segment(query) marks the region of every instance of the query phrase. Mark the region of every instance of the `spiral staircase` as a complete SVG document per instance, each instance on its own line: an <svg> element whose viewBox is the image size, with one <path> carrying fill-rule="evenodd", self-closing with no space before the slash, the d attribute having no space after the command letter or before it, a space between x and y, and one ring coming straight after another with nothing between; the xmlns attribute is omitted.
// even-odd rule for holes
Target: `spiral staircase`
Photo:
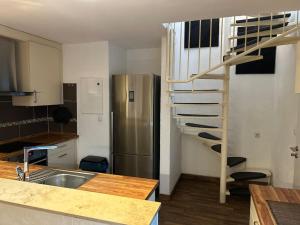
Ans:
<svg viewBox="0 0 300 225"><path fill-rule="evenodd" d="M184 39L184 26L188 24L191 28L191 21L185 22L173 23L165 25L167 32L166 80L170 97L169 103L172 110L173 116L177 121L178 126L184 134L190 135L206 146L220 157L221 168L220 175L220 203L226 203L226 195L248 195L248 181L252 181L261 180L270 183L271 181L272 173L266 169L248 168L246 164L247 159L240 155L231 155L228 146L229 89L230 81L230 67L263 59L262 49L284 45L296 44L300 39L299 11L287 12L273 13L255 16L245 16L225 18L219 18L220 37L218 51L218 57L215 57L215 49L212 45L212 38L213 32L209 32L209 47L204 50L201 47L201 30L202 20L199 21L199 43L198 50L190 49L190 44L191 29L189 29L188 48L182 47L182 39ZM220 83L215 87L209 84L209 87L197 88L201 82L206 83L209 81L216 81ZM193 65L196 62L191 60L191 55L192 50L195 58L195 51L199 51L197 66ZM212 101L211 95L219 95L219 101ZM203 60L207 60L206 66L201 67ZM212 31L212 19L210 19L210 31ZM197 68L197 72L191 71L193 66ZM185 68L186 76L183 76L182 68ZM182 59L182 52L185 52L185 60ZM214 62L214 58L219 58L219 62ZM205 114L201 110L201 108L207 109ZM201 98L193 97L201 95L206 96ZM201 51L206 51L204 58ZM194 99L202 99L201 101Z"/></svg>

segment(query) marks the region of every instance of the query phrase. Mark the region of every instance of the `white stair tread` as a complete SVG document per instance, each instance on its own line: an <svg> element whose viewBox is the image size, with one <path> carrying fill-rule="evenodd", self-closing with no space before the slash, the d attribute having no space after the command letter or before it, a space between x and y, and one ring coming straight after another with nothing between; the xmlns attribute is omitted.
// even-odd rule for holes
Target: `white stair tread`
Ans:
<svg viewBox="0 0 300 225"><path fill-rule="evenodd" d="M277 40L272 43L267 45L264 47L262 48L266 48L273 47L283 45L296 44L300 39L300 37L282 37L282 38ZM245 51L245 48L243 47L239 48L234 50L235 51L229 50L228 49L227 53L232 53L241 52ZM247 44L246 50L248 50L252 48L257 46L257 43L254 44L248 45ZM262 38L262 40L258 43L263 43L269 40L271 38Z"/></svg>
<svg viewBox="0 0 300 225"><path fill-rule="evenodd" d="M232 36L228 38L229 40L238 39L245 39L246 37L249 38L253 37L254 38L260 36L260 37L262 36L266 36L270 35L270 30L266 31L263 31L258 33L257 31L257 33L253 33L245 35ZM283 28L279 28L275 29L272 30L272 35L276 35L281 34L285 32L295 28L297 25L295 24L293 25L289 25Z"/></svg>
<svg viewBox="0 0 300 225"><path fill-rule="evenodd" d="M209 106L220 106L224 104L218 103L174 103L169 106L171 107L183 108L190 107L194 107Z"/></svg>
<svg viewBox="0 0 300 225"><path fill-rule="evenodd" d="M235 22L238 23L245 23L246 21L249 22L266 21L273 21L281 19L286 19L291 17L291 13L287 12L288 13L283 13L273 14L275 13L269 14L252 15L248 15L248 18L246 17L239 19L241 18L237 18Z"/></svg>
<svg viewBox="0 0 300 225"><path fill-rule="evenodd" d="M251 62L261 60L263 59L263 56L243 56L234 60L227 64L231 65L235 65ZM228 60L230 59L225 59Z"/></svg>
<svg viewBox="0 0 300 225"><path fill-rule="evenodd" d="M192 131L196 132L207 131L214 132L212 131L221 132L223 131L222 128L208 128L192 127L183 125L179 125L181 126L177 126L184 131L189 132L194 132Z"/></svg>
<svg viewBox="0 0 300 225"><path fill-rule="evenodd" d="M227 177L227 182L231 182L247 180L254 180L258 179L267 178L272 176L272 174L269 170L263 169L254 169L248 168L241 171L237 172L236 172ZM260 176L260 174L262 174L265 176ZM254 174L251 174L252 173Z"/></svg>
<svg viewBox="0 0 300 225"><path fill-rule="evenodd" d="M261 25L259 26L269 25L271 24L271 20L266 20L262 21L257 21L240 23L235 23L231 24L232 28L234 26L240 27L255 26ZM272 25L283 24L284 22L288 22L289 18L287 17L288 18L283 19L285 18L273 19L272 21Z"/></svg>
<svg viewBox="0 0 300 225"><path fill-rule="evenodd" d="M241 171L239 172L257 172L266 174L267 178L268 177L272 176L272 172L271 171L267 169L255 168L246 168Z"/></svg>
<svg viewBox="0 0 300 225"><path fill-rule="evenodd" d="M198 94L203 93L221 93L225 92L223 90L215 89L208 89L206 90L172 90L168 91L171 93L182 94L196 94L200 93Z"/></svg>
<svg viewBox="0 0 300 225"><path fill-rule="evenodd" d="M190 135L196 139L209 146L215 145L217 144L221 144L222 142L222 140L212 140L204 138L198 136L198 134L194 134L184 133Z"/></svg>
<svg viewBox="0 0 300 225"><path fill-rule="evenodd" d="M178 119L209 119L213 118L217 119L221 119L224 117L217 115L205 115L189 114L175 114L177 115L173 116L173 118Z"/></svg>
<svg viewBox="0 0 300 225"><path fill-rule="evenodd" d="M223 74L207 74L203 75L196 79L210 79L223 80L225 79L225 75ZM194 74L190 76L192 77L191 78L198 75L199 74Z"/></svg>

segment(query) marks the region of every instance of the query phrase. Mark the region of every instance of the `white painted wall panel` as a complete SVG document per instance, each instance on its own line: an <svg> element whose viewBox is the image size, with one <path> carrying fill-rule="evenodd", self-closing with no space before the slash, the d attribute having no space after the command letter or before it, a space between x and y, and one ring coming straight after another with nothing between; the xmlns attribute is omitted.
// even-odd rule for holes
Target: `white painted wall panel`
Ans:
<svg viewBox="0 0 300 225"><path fill-rule="evenodd" d="M138 74L153 73L157 75L161 75L161 49L159 48L152 48L148 49L128 49L126 52L126 57L127 55L126 61L127 73L130 74Z"/></svg>
<svg viewBox="0 0 300 225"><path fill-rule="evenodd" d="M78 98L78 120L77 124L79 137L78 142L78 162L87 155L95 155L109 158L109 149L110 145L109 138L109 52L107 40L102 42L98 42L77 44L67 44L63 45L63 78L64 82L77 83L78 91L78 97L80 94L80 78L87 77L95 77L103 79L103 114L101 122L98 115L84 114L80 113L80 109L82 105L79 97Z"/></svg>

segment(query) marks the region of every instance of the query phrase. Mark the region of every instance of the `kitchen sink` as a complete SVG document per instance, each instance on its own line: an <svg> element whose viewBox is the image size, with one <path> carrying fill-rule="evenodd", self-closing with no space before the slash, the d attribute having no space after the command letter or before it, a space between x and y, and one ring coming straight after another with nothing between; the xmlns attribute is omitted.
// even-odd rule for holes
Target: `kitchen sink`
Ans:
<svg viewBox="0 0 300 225"><path fill-rule="evenodd" d="M75 189L79 187L97 175L94 173L82 172L77 171L73 171L54 169L46 169L44 170L40 170L35 172L31 174L31 178L30 182L31 182L48 185Z"/></svg>

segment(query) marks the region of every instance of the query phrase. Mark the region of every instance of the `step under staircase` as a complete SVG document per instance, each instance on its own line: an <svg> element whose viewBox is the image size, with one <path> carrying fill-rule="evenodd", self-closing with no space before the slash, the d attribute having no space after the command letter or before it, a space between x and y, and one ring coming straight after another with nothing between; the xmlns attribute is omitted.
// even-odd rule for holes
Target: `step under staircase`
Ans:
<svg viewBox="0 0 300 225"><path fill-rule="evenodd" d="M257 181L271 182L272 173L268 169L246 168L247 158L240 156L228 154L228 115L230 67L246 63L262 60L261 49L277 46L295 44L300 40L299 12L284 12L276 14L271 14L264 16L246 16L243 18L232 17L230 25L231 33L227 39L228 44L227 49L224 47L225 39L223 32L226 18L220 18L221 29L220 33L221 37L220 50L220 62L214 66L212 62L212 32L210 32L210 44L208 52L208 56L209 64L208 68L200 69L201 44L199 44L199 52L198 73L189 72L190 54L190 41L186 50L188 55L187 62L187 72L188 76L184 79L178 79L174 74L174 62L179 62L179 69L182 63L181 60L181 54L179 60L173 60L176 56L174 47L176 42L175 37L175 25L171 25L167 26L168 33L167 50L167 70L166 81L169 85L170 105L173 111L173 116L178 122L178 126L183 133L191 136L207 146L212 151L219 155L221 164L220 181L220 202L225 203L227 195L249 196L248 182ZM221 95L222 101L218 102L211 101L207 102L201 101L198 102L190 100L191 96L212 95ZM205 80L222 82L222 87L203 89L194 87L196 82L202 82ZM204 107L215 107L221 107L221 113L192 113L188 110L202 109ZM182 89L177 88L176 84L183 84L181 83L191 84L192 88ZM185 96L185 101L180 101L176 100L176 96ZM218 127L210 121L219 121ZM224 73L215 73L223 68ZM244 186L239 184L247 182ZM201 20L199 27L201 31ZM239 170L240 166L245 167ZM232 171L237 168L239 171ZM182 112L182 110L187 110L187 112Z"/></svg>

